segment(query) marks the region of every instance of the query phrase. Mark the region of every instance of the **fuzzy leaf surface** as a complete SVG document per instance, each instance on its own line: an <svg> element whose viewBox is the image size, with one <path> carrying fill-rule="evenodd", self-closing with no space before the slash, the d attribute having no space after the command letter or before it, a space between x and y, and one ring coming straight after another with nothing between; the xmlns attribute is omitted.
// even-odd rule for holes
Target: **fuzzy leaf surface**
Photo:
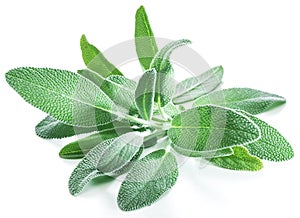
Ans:
<svg viewBox="0 0 300 218"><path fill-rule="evenodd" d="M243 110L252 114L258 114L269 110L281 105L287 101L283 97L273 94L253 89L247 88L229 88L231 89L226 89L210 93L210 94L201 97L195 100L194 105L195 106L210 104L225 106L230 108Z"/></svg>
<svg viewBox="0 0 300 218"><path fill-rule="evenodd" d="M158 150L149 154L143 158L137 161L130 171L121 185L118 196L118 204L120 208L125 211L130 211L134 210L151 205L156 201L167 191L175 184L178 176L178 169L176 159L172 153L167 152L164 150Z"/></svg>

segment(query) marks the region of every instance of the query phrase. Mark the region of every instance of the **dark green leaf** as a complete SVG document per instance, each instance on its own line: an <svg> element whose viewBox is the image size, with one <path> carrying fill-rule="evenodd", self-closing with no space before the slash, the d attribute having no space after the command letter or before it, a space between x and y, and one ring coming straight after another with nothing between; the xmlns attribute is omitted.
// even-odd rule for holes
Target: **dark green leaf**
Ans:
<svg viewBox="0 0 300 218"><path fill-rule="evenodd" d="M209 104L224 106L235 109L240 109L248 112L252 114L258 114L274 108L285 103L287 101L283 97L265 92L248 88L232 88L228 89L217 91L201 97L194 101L194 106Z"/></svg>
<svg viewBox="0 0 300 218"><path fill-rule="evenodd" d="M110 113L117 113L119 110L105 93L95 85L87 79L77 74L64 70L59 70L47 68L17 68L9 71L6 75L6 79L10 86L16 90L25 100L34 106L49 114L56 119L70 125L77 126L89 127L110 122L117 118ZM111 111L113 107L115 111Z"/></svg>
<svg viewBox="0 0 300 218"><path fill-rule="evenodd" d="M100 75L105 78L111 75L123 75L114 65L110 63L98 49L94 46L88 42L85 35L82 35L80 42L81 49L82 51L82 55L84 62L89 69L96 72Z"/></svg>
<svg viewBox="0 0 300 218"><path fill-rule="evenodd" d="M188 150L197 151L207 151L216 150L252 142L258 140L260 136L260 132L256 124L244 115L236 112L234 110L216 106L201 106L199 107L193 108L183 112L174 117L171 127L168 132L168 135L172 142L174 144L178 147Z"/></svg>
<svg viewBox="0 0 300 218"><path fill-rule="evenodd" d="M136 103L139 113L143 119L147 120L151 120L153 114L153 110L155 93L156 73L156 69L152 69L145 71L141 78L140 79L136 89L135 94Z"/></svg>
<svg viewBox="0 0 300 218"><path fill-rule="evenodd" d="M118 204L120 208L125 211L129 211L138 209L152 204L156 201L167 191L175 184L178 176L178 172L177 163L175 157L170 153L163 150L158 150L149 154L140 160L136 162L136 163L129 172L122 184L118 196Z"/></svg>
<svg viewBox="0 0 300 218"><path fill-rule="evenodd" d="M261 162L259 158L250 155L247 149L241 146L237 146L232 148L234 152L235 153L229 156L213 158L209 160L210 162L219 167L234 170L256 171L260 171L263 167L263 163Z"/></svg>
<svg viewBox="0 0 300 218"><path fill-rule="evenodd" d="M149 23L148 17L143 6L142 6L137 10L135 18L135 39L136 51L139 58L140 63L144 70L145 70L149 69L151 61L157 52L158 50L157 46L151 27Z"/></svg>
<svg viewBox="0 0 300 218"><path fill-rule="evenodd" d="M155 102L157 102L159 106L159 107L163 107L168 104L171 100L175 89L174 74L172 66L170 61L170 57L173 51L177 48L185 45L189 43L192 43L188 40L182 39L183 40L178 40L170 43L168 44L159 51L153 59L151 63L150 68L155 68L157 72Z"/></svg>
<svg viewBox="0 0 300 218"><path fill-rule="evenodd" d="M260 158L261 159L273 161L285 161L290 159L294 157L294 153L292 148L288 141L274 128L269 125L265 122L256 117L253 116L248 113L244 112L241 112L247 116L260 128L261 132L261 139L253 143L247 144L245 146L249 151L251 154L256 156Z"/></svg>
<svg viewBox="0 0 300 218"><path fill-rule="evenodd" d="M109 140L104 141L91 150L81 161L74 170L71 175L69 181L69 190L72 195L75 195L81 192L85 185L94 178L99 176L106 175L112 175L116 176L115 171L121 172L122 168L127 166L131 159L135 157L140 152L140 148L142 144L142 138L131 132L123 135L117 138L107 139Z"/></svg>
<svg viewBox="0 0 300 218"><path fill-rule="evenodd" d="M222 66L218 66L207 71L198 76L189 78L183 81L176 85L176 87L175 92L173 97L173 101L175 104L179 104L191 101L197 98L210 92L220 85L223 75L223 70Z"/></svg>

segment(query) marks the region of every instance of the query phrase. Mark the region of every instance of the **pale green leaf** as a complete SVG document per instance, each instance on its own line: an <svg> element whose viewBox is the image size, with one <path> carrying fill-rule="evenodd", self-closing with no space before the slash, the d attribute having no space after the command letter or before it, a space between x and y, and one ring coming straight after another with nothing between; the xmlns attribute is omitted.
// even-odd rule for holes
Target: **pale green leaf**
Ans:
<svg viewBox="0 0 300 218"><path fill-rule="evenodd" d="M143 141L141 137L131 132L132 133L127 133L116 138L109 139L104 141L92 149L81 161L74 170L71 175L69 181L69 190L72 195L75 195L81 192L84 187L89 181L97 176L107 175L111 175L116 176L115 172L121 172L122 168L127 166L131 159L138 153L140 153L140 149Z"/></svg>
<svg viewBox="0 0 300 218"><path fill-rule="evenodd" d="M163 110L168 116L173 118L175 116L181 112L181 110L179 110L179 108L170 101L169 103L162 108Z"/></svg>
<svg viewBox="0 0 300 218"><path fill-rule="evenodd" d="M113 75L109 76L106 78L100 76L95 72L89 69L84 69L86 70L82 70L78 71L78 73L86 78L87 78L97 85L114 103L124 108L129 110L129 109L137 113L137 110L135 105L134 90L136 89L137 85L135 81L126 78L126 77L118 75Z"/></svg>
<svg viewBox="0 0 300 218"><path fill-rule="evenodd" d="M229 88L231 89L226 89L210 93L210 94L201 97L195 100L194 105L195 106L210 104L224 106L235 109L239 109L243 110L252 114L258 114L274 108L281 105L287 101L282 97L277 95L248 88Z"/></svg>
<svg viewBox="0 0 300 218"><path fill-rule="evenodd" d="M292 148L290 144L277 130L258 118L249 114L250 113L243 112L241 112L247 116L260 128L261 132L261 139L253 143L247 144L245 146L249 151L251 154L256 156L260 158L261 159L273 161L285 161L290 159L294 157L294 153Z"/></svg>
<svg viewBox="0 0 300 218"><path fill-rule="evenodd" d="M209 160L210 162L219 167L234 170L255 171L259 171L263 168L263 164L260 160L260 159L254 156L250 155L247 149L241 146L237 146L232 148L234 152L235 153L229 156L213 158Z"/></svg>
<svg viewBox="0 0 300 218"><path fill-rule="evenodd" d="M47 116L47 117L37 124L35 128L36 134L40 137L46 139L52 139L56 138L59 139L76 135L97 131L97 127L80 127L68 125L61 122L50 116ZM105 125L109 125L110 123L109 124L105 124Z"/></svg>
<svg viewBox="0 0 300 218"><path fill-rule="evenodd" d="M179 104L191 101L195 99L212 91L219 86L222 80L223 74L223 68L222 66L218 66L211 69L205 72L198 76L192 77L185 80L184 80L178 84L176 86L175 92L173 97L173 101L175 104Z"/></svg>
<svg viewBox="0 0 300 218"><path fill-rule="evenodd" d="M150 66L151 70L154 67L157 72L155 102L157 102L159 106L159 107L163 107L169 103L171 101L175 88L174 74L172 66L170 61L170 57L173 51L177 48L185 45L191 43L191 41L184 39L180 40L179 40L169 43L158 52L153 59Z"/></svg>
<svg viewBox="0 0 300 218"><path fill-rule="evenodd" d="M143 119L147 120L151 120L153 113L153 109L155 93L156 73L156 69L152 69L145 71L139 81L137 87L135 91L135 99L136 103L139 113Z"/></svg>
<svg viewBox="0 0 300 218"><path fill-rule="evenodd" d="M123 127L120 126L115 128L106 129L100 132L95 133L84 138L77 140L66 145L61 149L59 155L61 158L68 159L79 159L84 157L89 151L102 142L108 139L115 138L123 134L130 132L132 132L132 129L127 126Z"/></svg>
<svg viewBox="0 0 300 218"><path fill-rule="evenodd" d="M168 131L168 135L174 145L180 148L195 151L211 151L243 144L253 142L260 138L260 131L256 124L243 114L235 112L234 110L216 106L202 106L190 109L183 112L174 117L171 128Z"/></svg>
<svg viewBox="0 0 300 218"><path fill-rule="evenodd" d="M134 92L137 86L136 82L125 77L117 75L113 75L106 78L101 85L101 88L107 96L109 96L112 101L116 104L123 107L124 108L128 111L130 110L138 112L137 111L135 103L135 94Z"/></svg>
<svg viewBox="0 0 300 218"><path fill-rule="evenodd" d="M82 55L84 62L88 68L96 72L100 75L105 78L111 75L123 75L114 65L110 63L98 49L93 45L88 42L86 36L82 35L80 42L81 49L82 51Z"/></svg>
<svg viewBox="0 0 300 218"><path fill-rule="evenodd" d="M145 70L149 69L151 61L157 52L158 50L156 42L149 22L148 17L145 10L143 6L142 6L137 10L135 18L135 39L136 51L139 58L140 63L144 70Z"/></svg>
<svg viewBox="0 0 300 218"><path fill-rule="evenodd" d="M178 176L178 169L176 159L173 154L169 153L164 150L158 150L149 154L143 158L137 161L129 172L122 184L118 196L118 204L120 208L125 211L130 211L134 210L151 205L156 201L167 191L175 184Z"/></svg>
<svg viewBox="0 0 300 218"><path fill-rule="evenodd" d="M185 156L190 157L201 157L206 158L219 157L228 156L233 154L233 151L231 147L216 150L208 151L200 151L192 149L187 149L174 145L176 144L171 143L173 149L178 153Z"/></svg>
<svg viewBox="0 0 300 218"><path fill-rule="evenodd" d="M56 119L70 125L77 126L89 127L110 122L116 118L113 114L112 108L117 109L113 102L101 89L85 78L77 74L64 70L59 70L47 68L28 68L18 68L10 70L6 75L6 79L10 86L22 96L27 102L49 114Z"/></svg>

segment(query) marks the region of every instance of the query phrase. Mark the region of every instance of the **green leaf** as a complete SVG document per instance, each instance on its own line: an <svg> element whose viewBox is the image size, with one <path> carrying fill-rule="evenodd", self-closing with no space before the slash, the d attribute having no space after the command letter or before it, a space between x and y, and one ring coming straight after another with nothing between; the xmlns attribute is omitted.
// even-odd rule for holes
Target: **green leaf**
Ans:
<svg viewBox="0 0 300 218"><path fill-rule="evenodd" d="M133 157L138 153L140 153L140 148L142 144L142 137L140 137L134 133L131 132L123 135L117 138L107 139L109 140L104 141L91 150L81 161L74 170L71 175L69 181L69 190L72 195L75 195L81 192L85 185L89 183L93 178L104 175L112 175L116 176L115 172L120 170L128 164Z"/></svg>
<svg viewBox="0 0 300 218"><path fill-rule="evenodd" d="M6 75L6 79L9 85L24 98L27 102L49 114L56 119L70 125L76 126L89 127L108 123L117 118L110 113L116 112L118 110L114 104L106 94L90 81L80 75L64 70L59 70L47 68L17 68L9 71ZM113 107L115 111L112 112Z"/></svg>
<svg viewBox="0 0 300 218"><path fill-rule="evenodd" d="M190 109L183 112L174 117L171 128L168 131L168 135L172 142L174 144L178 147L188 150L197 151L211 151L243 144L253 142L260 138L260 131L256 124L243 114L235 112L234 110L216 106L202 106Z"/></svg>
<svg viewBox="0 0 300 218"><path fill-rule="evenodd" d="M216 150L210 151L199 151L192 149L187 149L174 145L176 144L171 143L173 149L178 153L184 156L191 157L201 157L206 158L219 157L228 156L233 154L233 151L231 147Z"/></svg>
<svg viewBox="0 0 300 218"><path fill-rule="evenodd" d="M96 72L89 69L81 69L83 70L78 70L77 73L86 78L92 82L96 85L101 88L101 86L103 82L105 79L105 78Z"/></svg>
<svg viewBox="0 0 300 218"><path fill-rule="evenodd" d="M135 91L135 95L136 103L139 113L143 119L147 120L151 120L153 113L153 109L155 93L156 73L156 69L152 69L145 71L138 83L137 87Z"/></svg>
<svg viewBox="0 0 300 218"><path fill-rule="evenodd" d="M36 134L40 137L46 139L59 139L76 135L97 131L97 127L78 127L65 124L61 122L50 116L47 116L47 117L37 124L35 128ZM109 124L104 124L107 125Z"/></svg>
<svg viewBox="0 0 300 218"><path fill-rule="evenodd" d="M261 159L273 161L285 161L290 159L294 157L294 153L292 148L288 141L274 128L269 125L265 122L256 117L249 114L250 113L243 112L241 112L247 116L260 128L261 132L261 139L253 143L247 144L244 146L249 150L250 154L254 155L260 158Z"/></svg>
<svg viewBox="0 0 300 218"><path fill-rule="evenodd" d="M231 89L226 89L214 92L207 95L199 98L194 102L194 106L209 104L224 106L235 109L239 109L243 110L252 114L258 114L274 108L285 103L287 101L283 97L265 92L248 88L229 88Z"/></svg>
<svg viewBox="0 0 300 218"><path fill-rule="evenodd" d="M96 72L100 75L105 78L111 75L123 75L114 65L110 63L98 49L87 41L86 35L82 35L80 42L81 49L82 51L82 55L84 62L88 68Z"/></svg>
<svg viewBox="0 0 300 218"><path fill-rule="evenodd" d="M135 103L135 94L134 92L137 87L137 85L135 81L126 78L126 77L115 75L106 78L101 85L101 89L106 93L115 104L119 105L128 110L137 111Z"/></svg>
<svg viewBox="0 0 300 218"><path fill-rule="evenodd" d="M86 70L82 70L78 71L79 74L90 80L99 87L100 87L103 92L108 96L109 96L112 101L118 105L123 107L124 108L129 109L137 113L137 110L135 105L134 90L136 89L137 85L135 81L125 78L127 77L117 75L113 75L109 76L106 78L100 76L95 72L88 69L84 69Z"/></svg>
<svg viewBox="0 0 300 218"><path fill-rule="evenodd" d="M178 40L168 44L159 51L153 59L150 66L151 70L153 67L157 72L155 102L157 102L159 106L159 107L163 107L168 104L171 100L175 89L174 74L172 66L170 61L170 57L173 51L177 48L185 45L191 43L191 41L184 39L180 40Z"/></svg>
<svg viewBox="0 0 300 218"><path fill-rule="evenodd" d="M145 10L143 6L142 6L137 10L135 18L135 39L136 51L139 58L140 63L143 69L145 70L149 69L152 60L158 50L156 42L149 22L148 17Z"/></svg>
<svg viewBox="0 0 300 218"><path fill-rule="evenodd" d="M213 158L209 160L210 162L219 167L234 170L255 171L260 171L263 167L263 163L261 162L259 158L250 155L247 149L241 146L237 146L232 148L234 152L235 153L229 156Z"/></svg>
<svg viewBox="0 0 300 218"><path fill-rule="evenodd" d="M217 66L205 72L198 76L189 78L183 81L176 85L175 94L174 92L173 101L176 105L177 104L185 103L193 100L212 91L219 86L222 80L223 74L223 67L221 66Z"/></svg>
<svg viewBox="0 0 300 218"><path fill-rule="evenodd" d="M173 154L169 153L164 150L158 150L149 154L140 160L136 162L132 168L129 172L122 184L118 196L118 204L120 208L125 211L130 211L138 209L152 204L156 201L167 191L175 184L178 176L178 171L176 159Z"/></svg>
<svg viewBox="0 0 300 218"><path fill-rule="evenodd" d="M162 108L165 113L170 117L172 118L181 112L182 111L178 109L176 105L175 105L170 101L169 103Z"/></svg>
<svg viewBox="0 0 300 218"><path fill-rule="evenodd" d="M79 159L84 157L89 151L102 142L108 139L115 138L119 136L128 132L133 132L131 131L133 130L128 127L117 127L119 128L111 129L107 129L96 133L81 139L75 141L68 144L62 148L59 154L60 157L66 159Z"/></svg>

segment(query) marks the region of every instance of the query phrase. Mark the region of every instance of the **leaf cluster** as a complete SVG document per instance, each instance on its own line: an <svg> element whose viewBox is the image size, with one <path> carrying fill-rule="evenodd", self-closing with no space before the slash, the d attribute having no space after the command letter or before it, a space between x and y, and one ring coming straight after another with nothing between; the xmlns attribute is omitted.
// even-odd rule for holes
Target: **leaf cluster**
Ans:
<svg viewBox="0 0 300 218"><path fill-rule="evenodd" d="M174 50L191 42L185 39L174 41L161 48L158 47L144 7L140 7L136 12L135 35L136 50L143 73L137 82L126 78L120 70L106 59L102 53L83 36L80 41L82 56L87 68L74 73L66 70L27 67L12 69L6 75L6 79L10 86L29 103L47 113L47 117L36 126L36 134L44 139L61 138L87 133L88 136L68 144L62 148L59 154L62 159L82 159L69 177L69 190L72 195L78 195L93 178L104 176L116 177L123 174L127 174L121 185L117 201L121 210L128 211L138 209L152 204L175 184L178 176L178 166L175 155L181 155L197 159L201 158L206 160L212 165L226 169L254 171L262 169L263 165L261 160L284 161L293 158L293 149L284 137L274 128L254 115L264 112L285 103L285 98L274 94L248 88L233 88L216 91L222 81L223 73L222 65L212 68L198 76L188 78L175 85L171 56ZM146 150L154 146L152 152L143 155ZM187 108L188 102L192 107Z"/></svg>

